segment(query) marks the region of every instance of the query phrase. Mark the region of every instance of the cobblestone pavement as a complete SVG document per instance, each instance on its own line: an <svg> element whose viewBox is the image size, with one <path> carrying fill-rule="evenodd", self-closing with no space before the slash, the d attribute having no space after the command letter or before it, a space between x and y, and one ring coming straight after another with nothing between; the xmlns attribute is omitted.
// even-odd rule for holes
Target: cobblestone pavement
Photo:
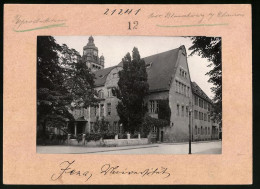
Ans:
<svg viewBox="0 0 260 189"><path fill-rule="evenodd" d="M188 143L163 143L159 144L152 144L135 146L115 147L95 147L73 146L37 146L37 153L54 154L91 154L95 153L104 154L188 154ZM222 150L222 141L206 141L204 142L196 142L192 143L191 147L192 151L192 154L221 154Z"/></svg>

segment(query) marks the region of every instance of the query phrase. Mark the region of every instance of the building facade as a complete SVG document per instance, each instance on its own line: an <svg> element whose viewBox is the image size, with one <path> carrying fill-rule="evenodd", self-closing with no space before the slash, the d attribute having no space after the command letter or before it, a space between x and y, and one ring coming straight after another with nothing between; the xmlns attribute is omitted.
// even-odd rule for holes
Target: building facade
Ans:
<svg viewBox="0 0 260 189"><path fill-rule="evenodd" d="M187 58L186 50L183 45L178 48L174 49L147 57L143 58L145 62L148 75L149 93L144 101L148 106L148 114L154 118L158 118L160 100L167 100L171 109L170 124L162 128L153 128L151 135L155 141L168 142L177 142L188 141L189 137L189 124L191 125L192 141L218 139L219 125L213 121L211 117L212 103L210 99L195 82L191 82ZM83 54L82 58L95 75L95 90L97 91L100 102L97 106L84 109L77 109L72 112L76 121L69 124L70 132L76 135L82 133L92 133L94 124L99 119L104 118L108 123L109 130L119 133L123 133L124 131L122 124L120 124L116 108L118 100L114 95L113 90L117 85L119 78L118 72L122 69L122 63L112 67L104 68L104 56L98 57L98 48L95 46L93 37L91 36L88 43L83 49Z"/></svg>

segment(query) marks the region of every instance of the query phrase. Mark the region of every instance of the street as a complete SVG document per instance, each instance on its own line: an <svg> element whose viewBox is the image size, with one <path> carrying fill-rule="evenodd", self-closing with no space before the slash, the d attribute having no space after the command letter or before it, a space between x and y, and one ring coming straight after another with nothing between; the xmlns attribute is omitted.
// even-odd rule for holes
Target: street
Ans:
<svg viewBox="0 0 260 189"><path fill-rule="evenodd" d="M95 147L73 146L37 146L37 153L50 154L90 154L94 153L103 154L188 154L188 150L189 146L188 143L163 143L159 144L155 143L156 144L141 145L135 146L113 147ZM222 150L222 141L203 141L199 142L195 142L191 144L191 150L192 154L221 154Z"/></svg>

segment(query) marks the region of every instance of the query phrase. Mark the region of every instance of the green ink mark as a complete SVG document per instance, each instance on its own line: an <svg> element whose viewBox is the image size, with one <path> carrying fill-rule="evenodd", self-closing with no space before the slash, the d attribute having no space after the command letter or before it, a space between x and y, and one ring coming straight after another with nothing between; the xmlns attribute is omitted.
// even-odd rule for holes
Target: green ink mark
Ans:
<svg viewBox="0 0 260 189"><path fill-rule="evenodd" d="M62 24L57 24L44 26L40 27L33 28L24 30L18 30L12 29L16 32L24 32L36 30L45 29L57 27L68 27L64 24L66 23L60 23Z"/></svg>
<svg viewBox="0 0 260 189"><path fill-rule="evenodd" d="M215 26L228 25L228 23L221 23L217 24L204 24L190 25L158 25L158 24L155 26L162 27L192 27L207 26Z"/></svg>

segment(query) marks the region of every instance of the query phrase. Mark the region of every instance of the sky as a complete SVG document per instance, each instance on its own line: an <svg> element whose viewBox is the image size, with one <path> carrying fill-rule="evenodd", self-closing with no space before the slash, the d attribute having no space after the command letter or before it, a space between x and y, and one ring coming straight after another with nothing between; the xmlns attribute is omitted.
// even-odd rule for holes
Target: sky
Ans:
<svg viewBox="0 0 260 189"><path fill-rule="evenodd" d="M99 51L99 56L103 55L105 59L105 68L109 67L114 66L121 62L122 58L126 55L127 51L131 53L134 47L137 47L142 58L155 54L159 53L180 47L183 44L186 48L188 55L190 54L189 48L192 44L191 38L180 37L176 37L138 36L93 36L95 44ZM191 79L191 81L195 81L208 96L212 99L214 95L211 91L212 84L207 82L209 78L206 74L211 68L206 66L210 64L206 59L201 57L197 55L188 56L188 62ZM61 45L66 44L69 48L73 48L78 51L82 56L83 52L83 48L88 42L89 36L54 36L57 43Z"/></svg>

